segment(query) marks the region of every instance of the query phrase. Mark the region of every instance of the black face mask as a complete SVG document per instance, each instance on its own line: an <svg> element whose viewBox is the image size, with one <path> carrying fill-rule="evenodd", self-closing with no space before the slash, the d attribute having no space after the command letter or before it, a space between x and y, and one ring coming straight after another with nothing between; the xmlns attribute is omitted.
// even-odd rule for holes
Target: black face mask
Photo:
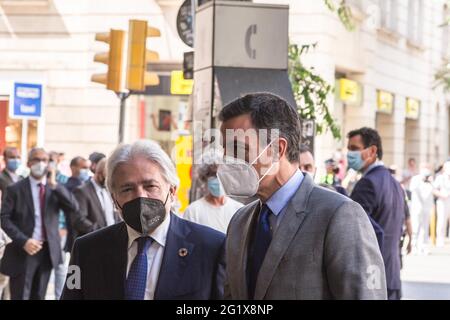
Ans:
<svg viewBox="0 0 450 320"><path fill-rule="evenodd" d="M143 235L147 235L157 228L164 221L166 213L165 207L169 194L169 192L164 203L160 200L156 199L141 197L132 200L124 204L123 208L121 208L124 222L136 231Z"/></svg>

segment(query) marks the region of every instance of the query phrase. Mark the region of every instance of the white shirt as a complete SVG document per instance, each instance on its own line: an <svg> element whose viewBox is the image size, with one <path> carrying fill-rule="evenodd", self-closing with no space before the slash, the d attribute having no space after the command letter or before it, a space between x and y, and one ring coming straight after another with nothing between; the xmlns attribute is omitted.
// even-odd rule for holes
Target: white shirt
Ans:
<svg viewBox="0 0 450 320"><path fill-rule="evenodd" d="M96 191L97 196L101 205L105 218L107 227L112 225L115 224L114 213L113 201L109 193L106 188L102 187L99 185L97 183L94 179L91 179L91 183L92 183Z"/></svg>
<svg viewBox="0 0 450 320"><path fill-rule="evenodd" d="M226 200L223 206L216 207L211 204L203 197L189 205L182 216L186 220L210 227L223 233L226 233L230 221L234 215L243 205L243 204L228 197L226 197Z"/></svg>
<svg viewBox="0 0 450 320"><path fill-rule="evenodd" d="M29 178L33 201L34 211L35 224L33 233L32 238L36 240L43 241L42 228L41 209L39 195L39 191L40 189L38 185L42 183L45 187L46 183L46 177L44 177L41 181L34 179L30 174Z"/></svg>
<svg viewBox="0 0 450 320"><path fill-rule="evenodd" d="M417 175L412 177L410 182L411 200L411 213L417 214L422 213L429 213L434 203L434 194L433 196L434 187L432 183L424 181L424 175Z"/></svg>
<svg viewBox="0 0 450 320"><path fill-rule="evenodd" d="M153 231L149 236L153 239L153 241L147 252L148 269L147 272L147 281L144 300L153 300L161 266L165 248L168 230L169 230L170 220L170 214L167 214L165 219L160 226ZM128 251L127 272L127 276L132 263L137 254L138 244L135 240L142 235L127 225L128 241Z"/></svg>

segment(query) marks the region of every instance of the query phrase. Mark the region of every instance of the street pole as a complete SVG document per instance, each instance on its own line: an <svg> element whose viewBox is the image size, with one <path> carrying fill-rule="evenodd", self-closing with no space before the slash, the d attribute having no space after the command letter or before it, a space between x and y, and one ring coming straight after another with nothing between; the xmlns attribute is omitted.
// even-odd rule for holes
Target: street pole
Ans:
<svg viewBox="0 0 450 320"><path fill-rule="evenodd" d="M117 95L120 100L120 107L119 126L119 144L124 142L124 131L125 113L126 99L130 96L131 92L118 92Z"/></svg>

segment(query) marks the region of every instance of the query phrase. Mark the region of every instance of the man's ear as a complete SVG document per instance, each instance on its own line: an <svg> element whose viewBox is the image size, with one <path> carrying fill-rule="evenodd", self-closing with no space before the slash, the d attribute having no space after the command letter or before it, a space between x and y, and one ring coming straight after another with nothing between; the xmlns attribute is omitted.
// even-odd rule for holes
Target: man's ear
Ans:
<svg viewBox="0 0 450 320"><path fill-rule="evenodd" d="M121 211L122 211L120 207L119 206L119 205L112 192L110 192L111 197L113 201L115 209Z"/></svg>
<svg viewBox="0 0 450 320"><path fill-rule="evenodd" d="M169 190L171 197L171 201L174 201L175 195L176 195L177 187L175 186L171 186Z"/></svg>
<svg viewBox="0 0 450 320"><path fill-rule="evenodd" d="M276 152L273 156L274 161L278 162L282 157L287 155L287 153L288 141L284 138L279 138L278 141L274 142L274 144L275 148L272 150L276 150Z"/></svg>
<svg viewBox="0 0 450 320"><path fill-rule="evenodd" d="M372 146L371 145L369 149L370 151L370 156L375 158L376 160L377 156L377 150L378 152L377 146L373 145Z"/></svg>

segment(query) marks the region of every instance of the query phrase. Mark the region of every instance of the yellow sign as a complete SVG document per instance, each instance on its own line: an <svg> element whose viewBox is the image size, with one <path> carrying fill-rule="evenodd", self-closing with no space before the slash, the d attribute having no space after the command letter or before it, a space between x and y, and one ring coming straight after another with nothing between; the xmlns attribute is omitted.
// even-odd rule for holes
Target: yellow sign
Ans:
<svg viewBox="0 0 450 320"><path fill-rule="evenodd" d="M420 110L420 101L415 99L409 98L407 98L406 101L406 118L416 120L419 118Z"/></svg>
<svg viewBox="0 0 450 320"><path fill-rule="evenodd" d="M193 84L193 80L191 79L184 79L183 75L183 71L172 71L171 74L171 94L178 95L188 95L192 94Z"/></svg>
<svg viewBox="0 0 450 320"><path fill-rule="evenodd" d="M347 79L340 79L339 82L339 86L340 88L339 93L339 97L341 101L351 103L356 103L358 100L358 91L359 87L357 82Z"/></svg>
<svg viewBox="0 0 450 320"><path fill-rule="evenodd" d="M180 135L175 143L175 159L177 174L180 180L180 184L177 193L178 199L181 205L180 212L184 212L184 211L189 204L189 191L191 187L191 176L193 144L193 140L191 135L185 136Z"/></svg>
<svg viewBox="0 0 450 320"><path fill-rule="evenodd" d="M394 104L394 96L392 93L380 90L378 90L377 93L377 111L380 112L391 114L393 110Z"/></svg>

